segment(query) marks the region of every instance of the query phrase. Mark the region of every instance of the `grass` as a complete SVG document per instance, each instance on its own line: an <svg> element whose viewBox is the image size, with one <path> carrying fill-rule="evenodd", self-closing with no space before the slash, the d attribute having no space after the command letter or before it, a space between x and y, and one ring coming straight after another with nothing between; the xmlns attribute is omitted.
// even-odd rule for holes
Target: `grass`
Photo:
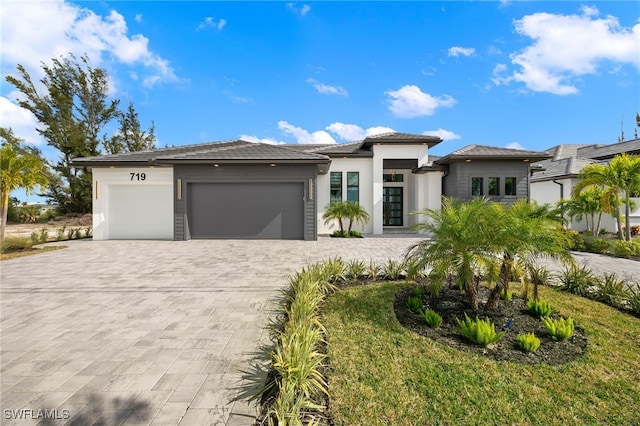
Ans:
<svg viewBox="0 0 640 426"><path fill-rule="evenodd" d="M0 253L0 261L12 259L27 256L53 251L65 248L68 246L47 246L40 248L31 248L24 250L4 253Z"/></svg>
<svg viewBox="0 0 640 426"><path fill-rule="evenodd" d="M541 297L554 301L554 306L564 314L572 316L586 331L590 343L584 357L562 366L534 365L529 366L491 360L480 355L463 353L419 336L405 329L397 322L393 310L395 293L405 285L396 283L382 283L369 286L349 288L329 296L323 308L323 323L327 329L328 353L330 367L329 384L330 404L336 425L446 425L509 424L519 425L542 424L554 425L581 424L629 425L637 421L637 407L640 400L640 358L637 354L640 342L640 320L602 304L545 287L539 289Z"/></svg>

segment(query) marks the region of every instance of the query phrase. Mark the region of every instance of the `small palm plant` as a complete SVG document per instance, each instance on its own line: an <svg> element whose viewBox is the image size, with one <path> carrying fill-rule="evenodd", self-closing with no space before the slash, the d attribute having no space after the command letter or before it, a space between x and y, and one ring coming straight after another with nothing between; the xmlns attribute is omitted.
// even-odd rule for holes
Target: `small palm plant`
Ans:
<svg viewBox="0 0 640 426"><path fill-rule="evenodd" d="M353 223L358 223L363 226L370 221L370 216L366 211L358 202L348 201L338 202L340 201L334 201L326 207L323 217L325 220L325 224L329 224L332 220L337 220L339 227L338 236L348 237L355 233L352 229ZM345 232L344 225L346 219L348 222L348 228Z"/></svg>

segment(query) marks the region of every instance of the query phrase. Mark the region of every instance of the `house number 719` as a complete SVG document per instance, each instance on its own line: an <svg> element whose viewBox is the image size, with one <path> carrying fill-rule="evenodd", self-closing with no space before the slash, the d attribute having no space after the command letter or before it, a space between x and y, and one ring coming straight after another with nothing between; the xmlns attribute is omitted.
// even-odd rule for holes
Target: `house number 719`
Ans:
<svg viewBox="0 0 640 426"><path fill-rule="evenodd" d="M135 173L131 172L130 175L130 180L132 181L136 180L138 181L142 181L146 180L146 174L144 173Z"/></svg>

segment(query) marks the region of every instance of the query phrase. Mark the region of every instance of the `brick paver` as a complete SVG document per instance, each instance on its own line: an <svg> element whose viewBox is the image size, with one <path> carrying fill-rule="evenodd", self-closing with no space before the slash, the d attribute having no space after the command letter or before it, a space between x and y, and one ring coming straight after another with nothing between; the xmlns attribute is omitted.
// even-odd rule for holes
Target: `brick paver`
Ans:
<svg viewBox="0 0 640 426"><path fill-rule="evenodd" d="M67 249L1 262L1 359L0 423L4 425L63 424L75 420L76 424L204 425L247 425L252 423L256 408L238 397L252 385L243 375L259 345L266 340L265 327L273 299L286 284L286 276L303 266L331 257L380 261L399 258L419 238L395 235L390 237L355 239L334 239L322 237L316 242L290 241L100 241L85 240L69 242ZM639 263L600 257L593 258L599 271L625 271L637 275ZM69 419L38 423L37 410ZM31 418L18 420L11 418L21 413Z"/></svg>

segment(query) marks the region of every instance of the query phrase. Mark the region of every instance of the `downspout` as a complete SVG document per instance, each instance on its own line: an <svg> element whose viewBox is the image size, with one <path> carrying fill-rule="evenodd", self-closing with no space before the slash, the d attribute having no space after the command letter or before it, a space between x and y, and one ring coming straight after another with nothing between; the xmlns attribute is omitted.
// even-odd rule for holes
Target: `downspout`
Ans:
<svg viewBox="0 0 640 426"><path fill-rule="evenodd" d="M559 182L555 179L553 179L552 182L560 186L560 199L563 200L564 198L564 184Z"/></svg>

